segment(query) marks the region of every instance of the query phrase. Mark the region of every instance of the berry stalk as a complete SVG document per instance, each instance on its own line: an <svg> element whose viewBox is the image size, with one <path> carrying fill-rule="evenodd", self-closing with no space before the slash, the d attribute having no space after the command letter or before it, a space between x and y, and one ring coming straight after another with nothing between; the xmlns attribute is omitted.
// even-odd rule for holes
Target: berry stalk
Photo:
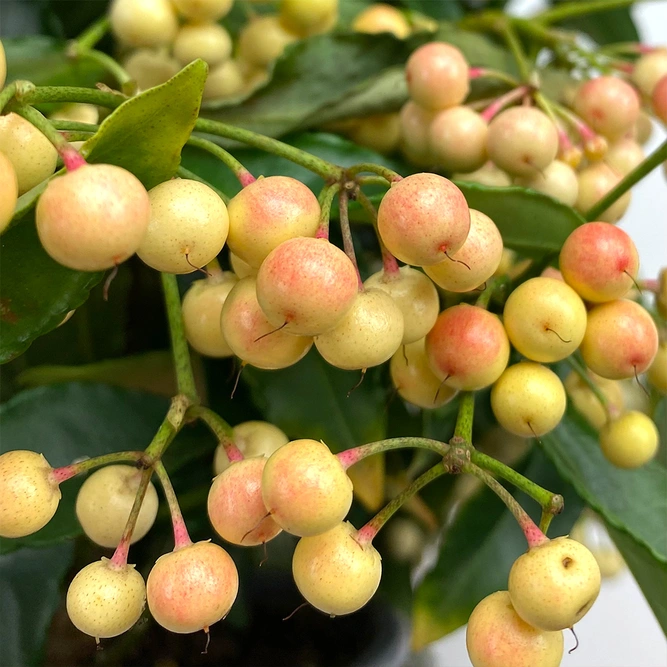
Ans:
<svg viewBox="0 0 667 667"><path fill-rule="evenodd" d="M120 86L123 93L130 95L135 94L137 89L136 83L125 69L115 60L110 56L100 51L90 48L82 47L76 42L71 42L65 53L74 60L82 60L86 59L100 66L115 78Z"/></svg>
<svg viewBox="0 0 667 667"><path fill-rule="evenodd" d="M536 18L540 23L545 24L555 23L570 18L592 14L598 12L603 12L615 9L628 7L635 4L636 0L607 0L603 2L599 0L585 0L578 2L571 2L545 11L537 16Z"/></svg>
<svg viewBox="0 0 667 667"><path fill-rule="evenodd" d="M339 195L339 218L344 250L354 267L357 275L359 291L363 291L364 288L359 269L354 248L354 243L349 220L349 194L347 189L344 185L340 190Z"/></svg>
<svg viewBox="0 0 667 667"><path fill-rule="evenodd" d="M597 399L601 404L607 416L607 422L613 417L619 416L617 414L612 415L610 411L611 407L607 398L598 385L590 378L585 365L578 352L565 359L569 365L589 388ZM618 411L614 409L616 413Z"/></svg>
<svg viewBox="0 0 667 667"><path fill-rule="evenodd" d="M373 224L381 251L383 262L383 268L386 275L398 276L399 272L399 266L397 260L387 249L379 233L377 222L378 218L378 214L376 208L367 196L358 188L356 195L356 199L368 214Z"/></svg>
<svg viewBox="0 0 667 667"><path fill-rule="evenodd" d="M110 28L110 24L108 16L104 15L85 29L73 42L79 49L91 49L106 35Z"/></svg>
<svg viewBox="0 0 667 667"><path fill-rule="evenodd" d="M455 428L454 438L458 443L462 443L470 447L472 444L472 433L474 417L474 392L464 392L461 397Z"/></svg>
<svg viewBox="0 0 667 667"><path fill-rule="evenodd" d="M161 461L157 461L154 466L155 471L162 486L170 511L172 521L174 537L174 551L192 544L188 531L183 518L179 503L169 477L165 468Z"/></svg>
<svg viewBox="0 0 667 667"><path fill-rule="evenodd" d="M346 170L346 174L348 178L352 179L357 175L364 172L373 173L379 176L391 184L391 183L400 181L403 177L396 172L386 167L372 163L359 163L361 164L354 165Z"/></svg>
<svg viewBox="0 0 667 667"><path fill-rule="evenodd" d="M218 440L223 447L230 462L239 461L244 459L243 455L236 445L233 439L233 429L226 421L211 409L201 406L191 406L187 414L189 418L199 419L205 423Z"/></svg>
<svg viewBox="0 0 667 667"><path fill-rule="evenodd" d="M521 99L533 89L530 86L524 85L510 91L499 97L480 114L483 119L488 123L501 111L506 107Z"/></svg>
<svg viewBox="0 0 667 667"><path fill-rule="evenodd" d="M136 451L124 451L95 457L73 464L54 469L51 474L53 479L59 484L77 475L88 471L98 467L113 463L122 462L134 462L138 464L144 459L144 452Z"/></svg>
<svg viewBox="0 0 667 667"><path fill-rule="evenodd" d="M229 152L211 141L191 135L187 142L187 144L205 151L209 153L221 161L224 165L230 169L243 187L255 182L255 178L248 169Z"/></svg>
<svg viewBox="0 0 667 667"><path fill-rule="evenodd" d="M35 87L31 90L17 97L22 103L34 105L52 103L86 103L113 109L124 103L128 99L123 93L91 88L64 86L46 86L42 87Z"/></svg>
<svg viewBox="0 0 667 667"><path fill-rule="evenodd" d="M15 97L16 91L16 82L8 84L4 89L0 90L0 112L2 112L5 106Z"/></svg>
<svg viewBox="0 0 667 667"><path fill-rule="evenodd" d="M172 399L169 411L159 428L156 434L144 453L146 457L153 461L159 460L184 423L186 411L190 404L190 400L185 395L178 395Z"/></svg>
<svg viewBox="0 0 667 667"><path fill-rule="evenodd" d="M444 456L449 452L449 445L439 441L431 439L419 437L398 437L374 442L363 445L340 452L336 455L343 466L346 469L368 457L379 453L402 448L420 448L429 450Z"/></svg>
<svg viewBox="0 0 667 667"><path fill-rule="evenodd" d="M321 191L318 197L318 202L320 206L320 220L318 229L316 233L316 238L320 238L329 239L329 229L332 205L335 196L339 189L339 183L333 183L335 184L326 185Z"/></svg>

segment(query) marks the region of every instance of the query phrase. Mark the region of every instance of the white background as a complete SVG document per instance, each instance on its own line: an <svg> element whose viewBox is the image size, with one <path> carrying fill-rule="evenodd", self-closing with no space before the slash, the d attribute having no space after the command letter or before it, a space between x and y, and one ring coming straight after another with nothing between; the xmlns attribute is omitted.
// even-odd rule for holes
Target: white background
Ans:
<svg viewBox="0 0 667 667"><path fill-rule="evenodd" d="M667 667L667 642L658 623L631 575L625 570L623 574L604 582L600 596L591 611L576 627L581 646L572 654L563 656L562 667ZM667 264L667 183L662 169L657 169L633 190L631 206L621 225L633 238L639 250L642 278L656 277L659 269ZM644 42L651 45L667 44L667 1L640 2L632 10ZM465 647L465 627L432 646L422 663L442 667L466 667L470 666ZM538 0L519 0L511 3L510 11L530 15L542 5ZM653 151L665 138L664 129L656 127L646 150ZM573 645L571 636L565 635L566 649Z"/></svg>

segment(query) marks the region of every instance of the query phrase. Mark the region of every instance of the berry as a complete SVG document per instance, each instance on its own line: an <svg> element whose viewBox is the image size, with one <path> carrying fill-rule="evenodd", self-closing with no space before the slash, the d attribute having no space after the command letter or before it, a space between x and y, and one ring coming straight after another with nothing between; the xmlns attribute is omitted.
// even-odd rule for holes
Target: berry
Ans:
<svg viewBox="0 0 667 667"><path fill-rule="evenodd" d="M461 104L469 94L469 69L467 61L459 49L452 45L442 42L430 42L416 49L411 55L406 64L406 76L409 94L412 100L424 108L435 111L444 109Z"/></svg>
<svg viewBox="0 0 667 667"><path fill-rule="evenodd" d="M600 568L602 579L609 578L616 575L627 567L622 556L611 539L604 525L597 516L589 510L585 510L571 529L569 537L581 543L589 549L595 558Z"/></svg>
<svg viewBox="0 0 667 667"><path fill-rule="evenodd" d="M377 288L389 294L403 314L404 328L402 344L408 344L423 338L433 326L439 314L439 299L437 291L433 283L426 275L408 266L404 266L394 272L380 271L369 277L364 283L365 288Z"/></svg>
<svg viewBox="0 0 667 667"><path fill-rule="evenodd" d="M232 41L228 32L221 26L215 23L205 23L203 24L187 24L181 27L173 42L173 53L175 58L185 65L200 57L211 67L227 61L230 57L232 52Z"/></svg>
<svg viewBox="0 0 667 667"><path fill-rule="evenodd" d="M277 16L269 15L255 17L244 26L239 34L237 52L239 58L256 68L266 69L280 56L288 45L296 41L298 37L284 28Z"/></svg>
<svg viewBox="0 0 667 667"><path fill-rule="evenodd" d="M0 40L0 91L4 86L6 78L6 57L4 48Z"/></svg>
<svg viewBox="0 0 667 667"><path fill-rule="evenodd" d="M499 591L484 598L474 609L469 619L466 631L466 646L473 667L552 667L559 667L563 654L563 639L562 632L549 632L541 631L525 623L517 614L512 605L508 591Z"/></svg>
<svg viewBox="0 0 667 667"><path fill-rule="evenodd" d="M648 381L656 390L662 394L667 394L667 341L662 341L659 345L658 351L652 363L647 372Z"/></svg>
<svg viewBox="0 0 667 667"><path fill-rule="evenodd" d="M653 132L653 122L651 117L647 112L642 109L640 113L634 129L632 133L633 138L642 146L648 142Z"/></svg>
<svg viewBox="0 0 667 667"><path fill-rule="evenodd" d="M262 421L248 421L236 425L233 429L232 439L237 447L246 458L261 456L267 457L283 445L290 441L282 430L273 424ZM214 463L214 471L217 476L231 465L222 444L216 448Z"/></svg>
<svg viewBox="0 0 667 667"><path fill-rule="evenodd" d="M555 160L541 171L530 175L517 178L515 184L544 193L564 203L568 206L573 206L577 200L579 186L576 172L567 164L559 160Z"/></svg>
<svg viewBox="0 0 667 667"><path fill-rule="evenodd" d="M58 484L52 477L53 470L41 453L25 450L11 450L0 455L0 537L16 538L27 536L39 530L49 522L56 512L61 496Z"/></svg>
<svg viewBox="0 0 667 667"><path fill-rule="evenodd" d="M274 538L282 529L269 515L263 501L261 485L263 471L267 460L263 455L234 462L215 478L208 495L207 508L209 518L213 527L221 537L231 543L246 546L252 546L265 543Z"/></svg>
<svg viewBox="0 0 667 667"><path fill-rule="evenodd" d="M507 368L491 389L491 407L498 422L509 432L522 437L539 437L551 431L560 423L566 409L566 394L562 382L555 373L546 367L534 362L521 362Z"/></svg>
<svg viewBox="0 0 667 667"><path fill-rule="evenodd" d="M604 159L607 165L619 174L626 175L641 163L645 158L645 154L639 143L633 139L626 137L620 139L612 144L609 148Z"/></svg>
<svg viewBox="0 0 667 667"><path fill-rule="evenodd" d="M73 624L82 632L96 638L109 638L117 636L129 630L139 619L144 609L146 600L146 587L142 576L135 570L134 565L117 565L110 560L104 557L99 561L93 562L79 571L72 581L67 591L66 602L67 613Z"/></svg>
<svg viewBox="0 0 667 667"><path fill-rule="evenodd" d="M450 172L460 171L465 172L471 172L482 167L487 159L487 142L488 126L480 114L465 106L455 106L438 113L433 119L430 125L428 137L431 152L435 165L444 170Z"/></svg>
<svg viewBox="0 0 667 667"><path fill-rule="evenodd" d="M215 21L226 16L231 9L233 4L233 0L172 0L177 11L188 20L195 22Z"/></svg>
<svg viewBox="0 0 667 667"><path fill-rule="evenodd" d="M599 435L601 450L605 457L615 466L625 469L633 469L643 466L655 457L660 443L660 436L656 425L648 416L641 412L632 410L624 413L619 417L610 421L601 428Z"/></svg>
<svg viewBox="0 0 667 667"><path fill-rule="evenodd" d="M250 276L255 277L257 273L257 268L252 267L239 257L230 251L229 254L229 258L231 267L236 276L240 279Z"/></svg>
<svg viewBox="0 0 667 667"><path fill-rule="evenodd" d="M384 541L387 551L392 558L401 563L407 563L414 566L420 562L427 542L424 532L415 521L398 516L393 518L383 529L384 537Z"/></svg>
<svg viewBox="0 0 667 667"><path fill-rule="evenodd" d="M390 294L380 289L370 289L358 293L351 308L336 327L315 337L315 345L318 351L327 362L336 367L347 370L363 370L383 363L389 359L403 342L404 330L404 319L403 314Z"/></svg>
<svg viewBox="0 0 667 667"><path fill-rule="evenodd" d="M621 179L621 175L603 162L595 162L580 171L578 176L579 184L579 194L574 208L584 214L618 184ZM598 220L610 223L615 223L624 215L630 203L632 191L628 191L606 210L598 216Z"/></svg>
<svg viewBox="0 0 667 667"><path fill-rule="evenodd" d="M646 97L651 97L658 82L661 79L667 74L667 49L663 48L656 48L649 53L642 55L636 62L633 69L631 77L633 82Z"/></svg>
<svg viewBox="0 0 667 667"><path fill-rule="evenodd" d="M600 590L601 578L599 567L592 553L580 543L567 537L559 537L532 548L515 561L509 573L508 589L511 602L517 614L527 623L540 630L555 631L571 628L588 612L597 598Z"/></svg>
<svg viewBox="0 0 667 667"><path fill-rule="evenodd" d="M269 254L273 250L283 242L296 237L314 237L319 226L320 208L316 197L305 185L293 178L281 176L273 176L265 178L261 178L241 190L229 203L229 215L230 225L228 243L230 250L240 258L253 267L258 268Z"/></svg>
<svg viewBox="0 0 667 667"><path fill-rule="evenodd" d="M400 138L400 148L407 160L416 165L425 168L430 166L433 161L429 139L430 125L435 116L435 112L429 111L424 109L411 100L403 105L399 114Z"/></svg>
<svg viewBox="0 0 667 667"><path fill-rule="evenodd" d="M276 327L283 327L286 332L303 335L316 335L330 330L339 324L353 305L359 289L356 269L345 253L327 240L307 237L300 237L287 240L274 249L263 262L257 274L257 299L269 322Z"/></svg>
<svg viewBox="0 0 667 667"><path fill-rule="evenodd" d="M443 384L441 380L433 372L429 364L425 349L425 338L417 341L404 345L395 352L390 363L390 370L392 382L398 393L404 400L424 409L435 409L451 401L459 391Z"/></svg>
<svg viewBox="0 0 667 667"><path fill-rule="evenodd" d="M652 104L654 112L657 118L660 119L663 124L667 124L667 73L658 82L655 86L652 98Z"/></svg>
<svg viewBox="0 0 667 667"><path fill-rule="evenodd" d="M447 309L441 313L433 328L426 337L426 351L431 367L437 376L441 378L446 385L460 390L473 391L489 386L498 379L508 364L510 347L506 332L498 317L481 308L466 304L461 304Z"/></svg>
<svg viewBox="0 0 667 667"><path fill-rule="evenodd" d="M11 161L0 151L0 235L9 224L14 214L15 209L18 196L18 181L14 167Z"/></svg>
<svg viewBox="0 0 667 667"><path fill-rule="evenodd" d="M151 47L172 44L178 30L178 22L176 14L170 0L113 0L109 12L109 18L112 31L118 40L131 47Z"/></svg>
<svg viewBox="0 0 667 667"><path fill-rule="evenodd" d="M436 174L418 173L407 177L393 184L382 200L378 212L378 229L383 241L391 253L402 262L419 266L432 265L441 262L447 254L452 254L459 250L467 238L470 228L470 212L464 196L452 182Z"/></svg>
<svg viewBox="0 0 667 667"><path fill-rule="evenodd" d="M348 614L360 609L373 597L380 583L382 569L380 553L370 544L357 541L357 532L350 522L339 523L323 534L302 538L298 543L294 552L292 567L293 574L297 587L306 600L316 608L332 616Z"/></svg>
<svg viewBox="0 0 667 667"><path fill-rule="evenodd" d="M91 474L81 487L78 493L76 503L76 515L86 535L98 545L109 548L115 548L119 544L133 505L141 481L141 472L135 467L127 465L109 465ZM138 541L151 529L156 517L159 503L157 493L153 484L149 483L132 536L131 543Z"/></svg>
<svg viewBox="0 0 667 667"><path fill-rule="evenodd" d="M399 114L394 112L385 114L377 114L361 117L349 132L349 136L354 143L367 147L379 153L388 154L394 153L399 145L401 132Z"/></svg>
<svg viewBox="0 0 667 667"><path fill-rule="evenodd" d="M511 343L524 356L533 361L546 362L554 362L566 358L578 348L584 336L587 322L587 315L585 305L577 293L561 280L545 277L535 277L519 285L510 295L506 302L503 315L504 325Z"/></svg>
<svg viewBox="0 0 667 667"><path fill-rule="evenodd" d="M177 74L180 69L180 63L164 51L142 48L135 51L124 61L123 67L136 83L140 92L162 84Z"/></svg>
<svg viewBox="0 0 667 667"><path fill-rule="evenodd" d="M25 119L12 112L6 115L0 116L0 151L13 165L18 183L18 195L23 194L37 185L54 173L58 157L57 151L41 132Z"/></svg>
<svg viewBox="0 0 667 667"><path fill-rule="evenodd" d="M488 131L487 148L490 159L499 167L510 174L518 176L530 176L543 170L551 164L557 155L559 143L557 128L547 116L535 107L513 107L501 112L491 121Z"/></svg>
<svg viewBox="0 0 667 667"><path fill-rule="evenodd" d="M292 441L278 449L267 461L262 478L262 494L265 505L277 524L291 534L302 536L318 535L333 528L348 514L352 501L352 483L341 463L323 442L307 439Z"/></svg>
<svg viewBox="0 0 667 667"><path fill-rule="evenodd" d="M503 239L493 220L481 212L470 208L471 225L470 231L462 247L448 259L446 259L438 264L424 268L427 275L443 289L455 292L465 292L470 291L484 284L496 271L501 261L503 249Z"/></svg>
<svg viewBox="0 0 667 667"><path fill-rule="evenodd" d="M99 114L98 107L91 104L75 103L62 106L56 111L50 114L49 118L53 120L57 120L77 122L92 124L98 123L99 119Z"/></svg>
<svg viewBox="0 0 667 667"><path fill-rule="evenodd" d="M152 188L149 193L151 209L151 217L147 232L137 251L138 256L147 264L158 271L179 274L189 273L207 264L217 256L226 242L229 226L229 221L227 209L222 199L211 187L197 181L186 179L172 179Z"/></svg>
<svg viewBox="0 0 667 667"><path fill-rule="evenodd" d="M573 106L576 113L596 132L608 139L614 140L621 137L632 129L638 118L640 109L640 99L635 89L629 84L619 78L611 76L602 76L591 80L580 86L575 95Z"/></svg>
<svg viewBox="0 0 667 667"><path fill-rule="evenodd" d="M238 61L234 60L228 60L210 69L203 92L203 100L221 100L233 98L242 94L246 87L246 83L243 71Z"/></svg>
<svg viewBox="0 0 667 667"><path fill-rule="evenodd" d="M58 262L72 269L83 271L98 271L112 268L129 258L135 252L146 235L151 213L149 197L144 187L134 175L122 168L113 165L97 164L83 166L51 181L38 201L36 211L36 224L40 240L47 253Z"/></svg>
<svg viewBox="0 0 667 667"><path fill-rule="evenodd" d="M510 177L505 172L499 169L493 162L489 161L477 170L471 173L465 173L455 174L451 177L456 181L470 182L493 187L510 187L512 184Z"/></svg>
<svg viewBox="0 0 667 667"><path fill-rule="evenodd" d="M580 376L576 371L571 371L565 379L564 385L568 395L578 412L582 414L597 431L607 422L608 418L607 412L602 404L590 387ZM597 386L602 393L606 397L609 408L613 413L622 411L624 407L624 398L623 391L619 382L602 378L589 371L588 376Z"/></svg>
<svg viewBox="0 0 667 667"><path fill-rule="evenodd" d="M221 319L222 309L229 293L238 281L237 276L230 272L224 272L206 279L193 282L183 298L182 305L182 313L186 336L191 346L205 356L222 358L234 355L222 334Z"/></svg>
<svg viewBox="0 0 667 667"><path fill-rule="evenodd" d="M338 0L281 0L280 7L280 20L283 26L292 33L305 37L325 32L332 28L335 24L338 16Z"/></svg>
<svg viewBox="0 0 667 667"><path fill-rule="evenodd" d="M591 222L580 226L569 235L560 251L559 266L565 280L580 296L588 301L599 303L621 298L631 289L638 274L639 266L639 257L635 244L626 232L611 224L603 222Z"/></svg>
<svg viewBox="0 0 667 667"><path fill-rule="evenodd" d="M637 303L627 300L616 300L596 306L589 311L586 332L580 348L584 361L589 368L602 377L610 379L631 378L647 370L651 364L658 350L658 334L656 326L649 313Z"/></svg>
<svg viewBox="0 0 667 667"><path fill-rule="evenodd" d="M223 336L232 351L243 361L259 368L268 369L285 368L297 362L306 355L313 342L312 338L293 335L277 329L266 318L257 300L256 281L252 276L239 281L230 292L223 307L221 317L221 326Z"/></svg>
<svg viewBox="0 0 667 667"><path fill-rule="evenodd" d="M352 24L352 28L357 32L372 34L390 33L399 39L405 39L411 34L411 28L409 23L401 11L390 5L383 3L376 3L371 5L359 13L355 18Z"/></svg>

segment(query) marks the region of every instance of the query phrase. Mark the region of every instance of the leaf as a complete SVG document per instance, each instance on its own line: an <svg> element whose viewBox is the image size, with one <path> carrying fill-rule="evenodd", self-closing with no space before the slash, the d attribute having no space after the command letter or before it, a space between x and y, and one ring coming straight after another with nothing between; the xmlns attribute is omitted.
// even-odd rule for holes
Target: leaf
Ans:
<svg viewBox="0 0 667 667"><path fill-rule="evenodd" d="M2 332L0 339L0 363L6 363L26 350L34 339L57 327L69 311L78 307L87 299L89 290L101 280L103 273L77 272L62 266L50 258L43 249L38 239L34 223L34 215L13 227L0 237L0 251L2 255L0 266L0 320Z"/></svg>
<svg viewBox="0 0 667 667"><path fill-rule="evenodd" d="M402 0L402 4L407 8L433 17L439 19L457 20L463 16L463 8L458 0Z"/></svg>
<svg viewBox="0 0 667 667"><path fill-rule="evenodd" d="M641 41L639 34L634 22L629 7L611 9L600 12L596 12L562 21L556 24L571 30L576 30L585 34L599 44L604 45L619 42L637 42Z"/></svg>
<svg viewBox="0 0 667 667"><path fill-rule="evenodd" d="M63 544L44 549L24 549L19 552L0 555L0 607L3 611L3 621L0 625L0 645L2 649L2 664L17 667L25 667L41 664L44 643L53 616L61 601L61 582L73 560L74 544Z"/></svg>
<svg viewBox="0 0 667 667"><path fill-rule="evenodd" d="M436 565L426 576L415 592L413 623L413 648L417 650L454 630L467 622L470 614L479 601L493 592L507 588L507 578L512 564L516 558L526 551L526 541L514 518L492 491L486 489L468 501L455 517L443 536ZM553 520L550 535L566 534L581 512L581 502L558 476L553 467L539 450L534 449L522 471L525 476L554 492L563 494L566 500L564 512ZM536 505L531 501L524 504L536 520L540 514L534 511Z"/></svg>
<svg viewBox="0 0 667 667"><path fill-rule="evenodd" d="M198 114L203 89L207 74L207 66L202 60L195 60L164 84L148 90L126 101L102 122L98 132L86 142L82 152L89 162L116 164L130 170L149 189L173 176L179 166L181 149L191 134Z"/></svg>

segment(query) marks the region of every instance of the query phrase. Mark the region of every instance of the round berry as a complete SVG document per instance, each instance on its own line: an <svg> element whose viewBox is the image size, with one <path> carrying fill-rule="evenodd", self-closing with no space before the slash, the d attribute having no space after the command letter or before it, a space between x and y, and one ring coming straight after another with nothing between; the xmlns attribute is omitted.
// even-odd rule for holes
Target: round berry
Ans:
<svg viewBox="0 0 667 667"><path fill-rule="evenodd" d="M75 103L62 106L54 112L49 115L49 119L56 120L78 122L92 124L98 123L99 119L99 111L97 106L91 104Z"/></svg>
<svg viewBox="0 0 667 667"><path fill-rule="evenodd" d="M302 536L318 535L332 528L346 517L352 502L352 483L341 463L323 442L307 439L292 441L278 449L267 461L262 478L262 494L265 505L277 524L291 534Z"/></svg>
<svg viewBox="0 0 667 667"><path fill-rule="evenodd" d="M182 314L186 337L191 346L197 351L205 356L219 358L233 356L233 352L227 343L222 332L221 319L222 309L229 293L238 281L236 275L230 272L224 272L206 279L195 281L191 284L182 301Z"/></svg>
<svg viewBox="0 0 667 667"><path fill-rule="evenodd" d="M652 102L653 110L657 118L660 119L663 124L667 124L667 73L658 82L655 87L652 98Z"/></svg>
<svg viewBox="0 0 667 667"><path fill-rule="evenodd" d="M233 271L239 279L241 279L249 276L256 277L257 269L251 266L239 257L230 251L229 256L230 264Z"/></svg>
<svg viewBox="0 0 667 667"><path fill-rule="evenodd" d="M9 224L14 214L15 209L18 196L18 181L14 167L11 161L0 151L0 235Z"/></svg>
<svg viewBox="0 0 667 667"><path fill-rule="evenodd" d="M353 30L357 32L372 34L390 33L399 39L405 39L410 35L411 31L410 25L403 13L393 6L383 3L375 3L361 11L354 19L352 25Z"/></svg>
<svg viewBox="0 0 667 667"><path fill-rule="evenodd" d="M412 101L407 101L400 110L399 117L400 150L408 161L420 167L427 168L433 163L434 159L431 153L431 148L429 139L430 125L435 116L435 112L429 111L424 109Z"/></svg>
<svg viewBox="0 0 667 667"><path fill-rule="evenodd" d="M403 314L404 328L402 344L408 344L423 338L433 326L439 314L439 299L437 291L432 281L426 275L406 265L394 272L380 271L369 277L364 283L365 288L377 288L389 294Z"/></svg>
<svg viewBox="0 0 667 667"><path fill-rule="evenodd" d="M281 0L280 7L280 20L284 27L295 34L305 37L325 32L332 28L336 23L338 15L338 0Z"/></svg>
<svg viewBox="0 0 667 667"><path fill-rule="evenodd" d="M68 616L77 629L97 639L115 637L129 630L139 619L145 607L146 589L143 578L135 569L133 565L117 565L110 560L104 557L99 561L93 562L79 571L72 581L67 591L66 604Z"/></svg>
<svg viewBox="0 0 667 667"><path fill-rule="evenodd" d="M41 453L25 450L11 450L0 455L0 537L17 538L29 535L39 530L49 522L56 512L61 496L58 484L52 477L53 469Z"/></svg>
<svg viewBox="0 0 667 667"><path fill-rule="evenodd" d="M369 602L379 586L382 570L380 553L370 544L358 542L356 529L348 522L339 523L323 534L302 538L298 543L294 552L292 567L293 574L297 587L306 600L316 608L332 616L344 615L356 611Z"/></svg>
<svg viewBox="0 0 667 667"><path fill-rule="evenodd" d="M283 445L288 443L289 439L281 429L271 423L263 421L247 421L234 426L232 438L236 446L246 458L251 458L261 456L269 457L274 452ZM217 476L231 464L221 443L216 449L214 461L214 471Z"/></svg>
<svg viewBox="0 0 667 667"><path fill-rule="evenodd" d="M253 546L268 542L281 532L281 528L268 513L262 498L262 475L267 459L263 456L240 460L231 464L215 478L208 495L207 508L209 518L214 529L226 541L243 546Z"/></svg>
<svg viewBox="0 0 667 667"><path fill-rule="evenodd" d="M18 195L23 194L51 176L55 172L58 156L57 151L44 135L29 122L13 112L5 115L0 115L0 151L13 165L18 183Z"/></svg>
<svg viewBox="0 0 667 667"><path fill-rule="evenodd" d="M288 45L298 40L298 36L287 30L281 23L277 16L269 15L262 15L254 18L244 26L239 34L237 52L240 59L256 68L266 69L280 56Z"/></svg>
<svg viewBox="0 0 667 667"><path fill-rule="evenodd" d="M181 68L179 62L173 58L165 50L155 50L147 48L141 48L131 53L123 63L124 68L136 83L139 90L143 91L162 84L177 74Z"/></svg>
<svg viewBox="0 0 667 667"><path fill-rule="evenodd" d="M474 609L469 619L466 631L466 646L473 667L559 667L563 656L563 632L548 632L539 630L525 623L514 610L508 591L499 591L484 598Z"/></svg>
<svg viewBox="0 0 667 667"><path fill-rule="evenodd" d="M183 634L206 630L227 615L237 596L239 582L237 570L233 560L222 547L207 541L202 541L182 547L160 557L150 571L146 585L146 593L149 609L156 622L171 632Z"/></svg>
<svg viewBox="0 0 667 667"><path fill-rule="evenodd" d="M466 304L461 304L447 309L441 313L433 328L426 337L426 352L431 366L436 375L447 385L460 390L473 391L489 386L498 379L508 364L510 347L506 332L499 318L482 308Z"/></svg>
<svg viewBox="0 0 667 667"><path fill-rule="evenodd" d="M589 311L586 332L580 348L584 361L589 368L602 377L610 379L631 378L647 370L651 364L658 350L658 332L655 324L649 313L637 303L627 300L617 300L598 305Z"/></svg>
<svg viewBox="0 0 667 667"><path fill-rule="evenodd" d="M216 21L228 14L231 9L233 4L233 0L172 0L176 9L182 16L191 21L196 22Z"/></svg>
<svg viewBox="0 0 667 667"><path fill-rule="evenodd" d="M607 165L619 174L626 175L638 166L645 159L645 155L644 151L639 143L633 139L625 137L613 143L609 148L604 159Z"/></svg>
<svg viewBox="0 0 667 667"><path fill-rule="evenodd" d="M456 106L440 112L434 117L430 125L428 139L434 163L439 168L449 172L472 172L482 167L487 159L487 144L488 126L480 114L465 106Z"/></svg>
<svg viewBox="0 0 667 667"><path fill-rule="evenodd" d="M498 114L491 122L488 129L487 148L490 159L501 169L515 176L530 176L542 171L551 164L557 155L559 143L557 128L545 114L536 108L519 106L510 108Z"/></svg>
<svg viewBox="0 0 667 667"><path fill-rule="evenodd" d="M470 182L492 187L510 187L512 182L508 174L500 169L493 162L488 161L476 171L469 173L459 173L452 176L453 180L457 181Z"/></svg>
<svg viewBox="0 0 667 667"><path fill-rule="evenodd" d="M555 160L541 171L528 176L519 177L514 181L517 185L539 191L556 199L571 207L577 201L579 185L576 172L567 164L559 160Z"/></svg>
<svg viewBox="0 0 667 667"><path fill-rule="evenodd" d="M633 410L624 413L617 418L610 421L601 428L599 435L600 446L603 454L613 465L625 469L633 469L643 466L655 457L660 443L660 436L656 425L648 416L641 412Z"/></svg>
<svg viewBox="0 0 667 667"><path fill-rule="evenodd" d="M662 394L667 394L667 341L662 341L659 345L658 351L652 363L647 372L648 381L656 390Z"/></svg>
<svg viewBox="0 0 667 667"><path fill-rule="evenodd" d="M269 254L273 250L283 242L296 237L314 237L319 226L320 207L316 197L309 188L295 179L283 176L273 176L265 178L261 178L241 190L229 203L229 219L230 223L228 243L230 250L237 256L253 267L258 268Z"/></svg>
<svg viewBox="0 0 667 667"><path fill-rule="evenodd" d="M383 241L391 253L401 261L411 265L423 266L436 264L460 249L467 238L470 228L470 211L462 192L450 181L436 174L418 173L407 177L395 183L383 198L378 211L378 229Z"/></svg>
<svg viewBox="0 0 667 667"><path fill-rule="evenodd" d="M622 178L621 174L615 171L602 161L590 164L578 173L579 191L575 207L578 211L584 214L618 184ZM621 219L630 204L631 196L631 191L628 191L606 210L597 217L599 221L614 223Z"/></svg>
<svg viewBox="0 0 667 667"><path fill-rule="evenodd" d="M446 290L454 292L468 292L482 285L494 275L501 261L503 250L503 241L499 230L491 218L474 209L470 209L471 224L470 231L462 247L449 258L435 265L425 267L424 271L437 285Z"/></svg>
<svg viewBox="0 0 667 667"><path fill-rule="evenodd" d="M658 82L661 79L667 74L667 48L656 48L650 52L641 56L634 65L631 77L633 82L646 97L651 97Z"/></svg>
<svg viewBox="0 0 667 667"><path fill-rule="evenodd" d="M600 590L601 578L599 567L593 555L584 545L567 537L559 537L532 548L516 560L510 571L508 585L509 596L516 613L527 623L540 630L555 631L571 628L584 617L597 598Z"/></svg>
<svg viewBox="0 0 667 667"><path fill-rule="evenodd" d="M315 345L318 351L327 362L336 367L347 370L362 370L381 364L390 359L402 343L404 334L404 319L403 314L390 294L380 289L374 288L358 293L350 309L336 327L315 337Z"/></svg>
<svg viewBox="0 0 667 667"><path fill-rule="evenodd" d="M175 58L185 65L199 58L203 60L211 67L222 63L230 58L232 51L232 41L228 32L221 26L215 23L197 23L183 25L179 30L173 42L173 53Z"/></svg>
<svg viewBox="0 0 667 667"><path fill-rule="evenodd" d="M642 109L640 112L639 116L631 135L639 144L643 146L648 142L652 135L653 131L653 121L650 115Z"/></svg>
<svg viewBox="0 0 667 667"><path fill-rule="evenodd" d="M243 361L257 367L270 370L284 368L294 364L304 357L313 344L311 337L293 335L279 329L266 318L257 299L256 280L251 276L239 281L231 290L222 309L221 320L222 334L232 351Z"/></svg>
<svg viewBox="0 0 667 667"><path fill-rule="evenodd" d="M172 4L169 0L113 0L109 12L109 18L112 32L119 41L130 47L151 47L172 44L178 30L178 20Z"/></svg>
<svg viewBox="0 0 667 667"><path fill-rule="evenodd" d="M348 134L351 140L356 144L367 147L379 153L388 154L394 153L399 147L401 131L399 113L388 113L386 114L377 114L361 117Z"/></svg>
<svg viewBox="0 0 667 667"><path fill-rule="evenodd" d="M640 109L640 99L635 89L629 84L617 77L611 76L602 76L588 81L578 88L573 103L574 110L593 130L608 139L614 140L621 137L632 129L638 118Z"/></svg>
<svg viewBox="0 0 667 667"><path fill-rule="evenodd" d="M491 389L491 406L496 419L507 431L522 437L539 437L553 430L560 422L565 412L566 404L566 394L562 382L555 373L545 366L532 362L521 362L507 368Z"/></svg>
<svg viewBox="0 0 667 667"><path fill-rule="evenodd" d="M564 384L568 397L574 405L578 412L582 414L597 431L608 421L607 411L591 388L576 371L571 371L565 379ZM614 412L619 412L623 410L625 401L621 385L618 381L608 380L588 371L589 378L598 388L605 397L610 410Z"/></svg>
<svg viewBox="0 0 667 667"><path fill-rule="evenodd" d="M420 47L412 53L406 64L406 76L410 98L418 104L427 109L436 111L459 105L465 100L469 92L469 66L464 56L459 49L452 45L442 42L430 42Z"/></svg>
<svg viewBox="0 0 667 667"><path fill-rule="evenodd" d="M243 71L238 61L234 60L228 60L210 69L203 92L203 100L223 100L233 98L241 95L246 88L246 83Z"/></svg>
<svg viewBox="0 0 667 667"><path fill-rule="evenodd" d="M6 78L6 57L4 48L0 40L0 88L1 90L4 86Z"/></svg>

